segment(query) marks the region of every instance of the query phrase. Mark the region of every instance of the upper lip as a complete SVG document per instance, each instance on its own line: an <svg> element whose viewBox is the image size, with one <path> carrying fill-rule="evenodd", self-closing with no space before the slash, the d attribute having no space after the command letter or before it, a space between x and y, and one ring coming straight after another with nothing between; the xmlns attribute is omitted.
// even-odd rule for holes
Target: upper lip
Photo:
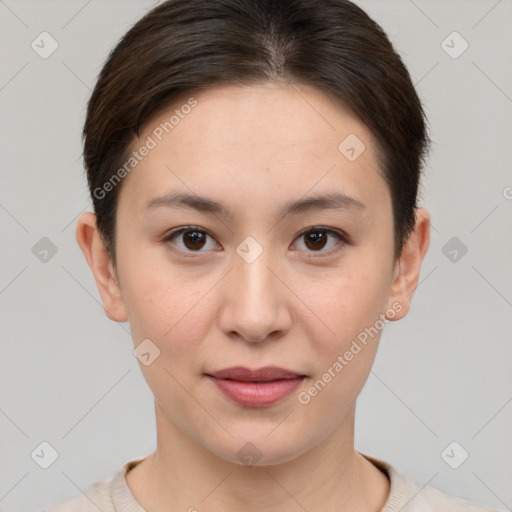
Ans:
<svg viewBox="0 0 512 512"><path fill-rule="evenodd" d="M284 379L290 379L305 376L299 373L274 366L268 366L255 369L251 369L240 366L235 366L207 374L216 378L223 379L230 379L240 381L256 381L263 382Z"/></svg>

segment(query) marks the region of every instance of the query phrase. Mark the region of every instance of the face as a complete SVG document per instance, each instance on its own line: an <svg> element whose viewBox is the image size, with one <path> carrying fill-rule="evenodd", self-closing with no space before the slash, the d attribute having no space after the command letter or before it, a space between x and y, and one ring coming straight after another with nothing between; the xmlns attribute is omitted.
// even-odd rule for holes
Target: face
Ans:
<svg viewBox="0 0 512 512"><path fill-rule="evenodd" d="M369 131L342 106L311 86L270 85L211 88L193 96L196 102L191 109L177 105L151 121L133 146L134 150L151 140L149 153L126 176L119 198L116 235L117 277L120 289L114 320L129 320L135 348L144 341L145 363L139 366L156 399L158 423L179 431L210 452L238 464L248 450L257 464L275 464L289 461L350 427L356 399L368 376L386 320L397 320L406 313L408 296L394 288L397 268L393 259L393 225L391 195L378 167L376 147ZM219 370L239 366L251 369L277 366L299 377L267 383L238 383L210 377ZM180 112L168 134L161 128L177 108ZM171 200L170 194L192 195L196 206L186 201ZM330 195L331 203L318 198Z"/></svg>

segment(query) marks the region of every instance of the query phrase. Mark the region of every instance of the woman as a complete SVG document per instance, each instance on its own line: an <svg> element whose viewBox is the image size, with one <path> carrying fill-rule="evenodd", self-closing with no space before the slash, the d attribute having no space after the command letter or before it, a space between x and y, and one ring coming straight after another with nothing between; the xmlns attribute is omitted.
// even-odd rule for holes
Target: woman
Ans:
<svg viewBox="0 0 512 512"><path fill-rule="evenodd" d="M84 130L84 158L94 210L79 217L76 238L94 275L108 318L120 322L129 321L140 368L156 400L157 450L145 458L127 462L115 476L54 507L49 511L254 511L362 511L491 510L401 476L390 464L354 450L355 402L368 377L384 325L407 315L429 241L429 212L417 206L418 186L429 143L423 109L404 65L381 28L359 8L347 0L170 0L154 8L124 36L107 60L89 102Z"/></svg>

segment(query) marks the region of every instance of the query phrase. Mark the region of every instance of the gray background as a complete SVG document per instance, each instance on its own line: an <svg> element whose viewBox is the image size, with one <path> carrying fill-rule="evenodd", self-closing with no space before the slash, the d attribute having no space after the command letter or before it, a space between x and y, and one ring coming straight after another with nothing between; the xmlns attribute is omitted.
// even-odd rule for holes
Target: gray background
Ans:
<svg viewBox="0 0 512 512"><path fill-rule="evenodd" d="M94 280L75 240L75 220L82 211L91 209L80 154L85 105L103 61L120 36L156 2L142 1L48 1L0 0L0 32L2 52L0 83L2 185L0 192L1 247L0 288L1 351L0 364L0 510L35 511L86 489L91 482L109 478L128 460L148 455L155 447L153 397L141 375L127 325L110 321L104 314ZM387 324L373 370L359 400L356 427L356 449L391 462L400 472L448 492L502 510L512 510L512 267L512 185L511 160L512 109L511 38L512 6L511 0L451 1L402 0L357 2L385 28L407 65L428 113L433 146L425 177L421 203L432 213L432 239L410 313L401 321ZM469 453L469 458L455 470L440 455L454 440ZM30 45L45 30L59 43L56 51L44 60ZM44 470L30 456L46 440L58 453L58 459ZM40 241L46 236L58 250L42 261ZM462 39L446 38L455 30L470 44L465 53L453 58L463 47ZM461 459L462 447L449 453L452 465Z"/></svg>

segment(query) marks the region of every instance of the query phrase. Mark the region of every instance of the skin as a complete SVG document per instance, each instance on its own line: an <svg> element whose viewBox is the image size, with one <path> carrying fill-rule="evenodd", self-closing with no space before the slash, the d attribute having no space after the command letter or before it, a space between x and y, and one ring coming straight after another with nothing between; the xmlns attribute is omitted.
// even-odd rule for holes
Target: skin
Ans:
<svg viewBox="0 0 512 512"><path fill-rule="evenodd" d="M380 511L389 495L389 481L383 473L354 450L354 420L356 399L370 374L382 330L306 405L299 402L298 394L309 389L365 329L374 325L380 314L395 322L407 314L429 243L430 215L422 208L417 210L416 225L397 262L393 258L393 226L391 196L378 167L375 142L369 130L342 106L313 86L277 84L253 86L225 86L208 89L194 95L199 104L126 176L120 194L117 216L116 269L103 247L92 212L83 213L77 222L76 238L94 275L107 317L118 322L129 321L135 347L148 337L160 350L160 355L148 366L138 363L155 398L158 449L126 475L127 482L138 503L151 512L187 510L214 511L274 511L321 510ZM255 368L272 364L307 375L297 391L273 406L252 408L236 404L225 397L203 373L237 365ZM278 217L276 213L281 203L335 190L360 200L366 208L354 212L325 210ZM148 212L143 206L150 200L171 191L194 193L224 203L234 212L233 219L188 209L156 208ZM170 241L161 242L175 227L196 226L211 235L199 253L180 235ZM349 244L332 237L323 246L310 243L302 231L322 225L349 235ZM367 147L355 161L348 160L337 147L350 134L355 134ZM235 250L248 235L256 239L264 251L253 263L247 263ZM257 447L262 457L252 466L244 465L236 453L249 441ZM160 122L167 120L176 106L151 121L132 146L136 149Z"/></svg>

